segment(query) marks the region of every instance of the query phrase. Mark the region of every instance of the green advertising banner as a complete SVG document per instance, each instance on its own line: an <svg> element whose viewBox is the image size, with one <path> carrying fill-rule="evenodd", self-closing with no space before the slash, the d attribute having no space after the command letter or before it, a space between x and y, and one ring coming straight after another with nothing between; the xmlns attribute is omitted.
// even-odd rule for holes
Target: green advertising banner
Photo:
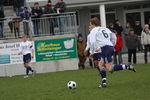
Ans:
<svg viewBox="0 0 150 100"><path fill-rule="evenodd" d="M73 58L77 58L77 54L76 41L75 37L71 37L71 38L53 39L49 40L43 40L35 41L35 50L36 60L37 62L44 61L58 60L67 59Z"/></svg>

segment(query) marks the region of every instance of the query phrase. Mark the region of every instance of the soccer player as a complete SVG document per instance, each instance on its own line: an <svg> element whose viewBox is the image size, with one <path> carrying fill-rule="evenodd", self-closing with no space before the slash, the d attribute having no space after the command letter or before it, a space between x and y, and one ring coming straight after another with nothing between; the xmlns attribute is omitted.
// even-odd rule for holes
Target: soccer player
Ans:
<svg viewBox="0 0 150 100"><path fill-rule="evenodd" d="M24 78L28 78L29 71L33 72L31 73L34 74L35 72L36 71L32 69L29 65L29 62L30 64L32 57L33 59L33 54L34 52L32 43L29 41L28 40L28 36L26 35L25 34L22 38L23 41L20 45L19 51L19 55L22 54L23 56L24 67L26 68L26 76L25 74Z"/></svg>
<svg viewBox="0 0 150 100"><path fill-rule="evenodd" d="M114 52L114 47L116 44L116 38L115 34L111 32L108 28L102 27L100 27L100 22L98 18L93 18L90 20L90 24L89 26L91 29L91 31L88 37L87 42L87 46L85 51L86 53L89 48L90 50L90 52L94 59L96 58L97 64L98 65L100 74L102 78L102 83L97 87L102 88L107 86L106 81L107 80L106 77L106 72L105 68L106 69L110 72L112 73L112 72L126 69L130 70L134 72L136 72L136 71L133 67L132 65L120 64L121 65L117 65L119 64L113 65L112 60L112 56ZM97 56L94 55L98 52L99 52Z"/></svg>

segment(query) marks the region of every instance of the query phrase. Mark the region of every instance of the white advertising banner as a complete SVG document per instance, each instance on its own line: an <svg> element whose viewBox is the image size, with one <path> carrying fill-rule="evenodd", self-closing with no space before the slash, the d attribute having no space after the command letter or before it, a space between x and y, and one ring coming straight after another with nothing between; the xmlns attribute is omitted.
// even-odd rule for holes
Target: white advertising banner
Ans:
<svg viewBox="0 0 150 100"><path fill-rule="evenodd" d="M10 43L0 44L0 67L1 65L10 64L22 64L23 62L23 56L22 55L18 55L20 46L20 42L16 42L18 43ZM32 62L35 62L35 54L34 57L32 60ZM32 42L33 44L34 47L34 42Z"/></svg>

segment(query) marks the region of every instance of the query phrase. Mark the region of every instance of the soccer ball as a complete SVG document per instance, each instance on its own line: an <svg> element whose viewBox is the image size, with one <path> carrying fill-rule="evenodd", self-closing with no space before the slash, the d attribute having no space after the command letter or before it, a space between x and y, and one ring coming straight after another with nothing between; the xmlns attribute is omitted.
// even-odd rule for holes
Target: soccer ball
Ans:
<svg viewBox="0 0 150 100"><path fill-rule="evenodd" d="M76 82L72 81L70 81L67 83L67 87L70 89L75 89L77 86Z"/></svg>

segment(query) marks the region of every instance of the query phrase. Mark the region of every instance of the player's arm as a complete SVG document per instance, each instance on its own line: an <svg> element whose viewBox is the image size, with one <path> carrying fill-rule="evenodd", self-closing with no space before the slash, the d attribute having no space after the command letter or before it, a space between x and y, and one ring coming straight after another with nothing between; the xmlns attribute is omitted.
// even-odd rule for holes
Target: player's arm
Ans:
<svg viewBox="0 0 150 100"><path fill-rule="evenodd" d="M31 55L33 59L34 57L34 52L33 45L34 44L30 43L30 46L29 46L31 50Z"/></svg>
<svg viewBox="0 0 150 100"><path fill-rule="evenodd" d="M87 53L90 48L90 41L89 36L88 34L87 40L86 47L84 51L85 54L87 54Z"/></svg>
<svg viewBox="0 0 150 100"><path fill-rule="evenodd" d="M23 54L22 53L23 47L22 49L22 44L20 44L18 56L19 55Z"/></svg>
<svg viewBox="0 0 150 100"><path fill-rule="evenodd" d="M114 47L116 44L116 37L115 33L112 33L111 31L110 35L110 39Z"/></svg>

